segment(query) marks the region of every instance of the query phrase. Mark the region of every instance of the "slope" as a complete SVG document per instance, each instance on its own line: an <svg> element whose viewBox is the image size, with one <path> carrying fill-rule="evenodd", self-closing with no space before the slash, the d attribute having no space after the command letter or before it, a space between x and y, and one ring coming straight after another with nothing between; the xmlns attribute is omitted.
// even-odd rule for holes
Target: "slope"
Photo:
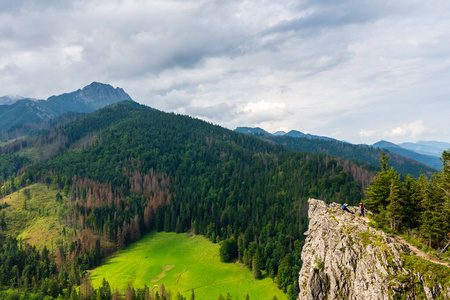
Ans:
<svg viewBox="0 0 450 300"><path fill-rule="evenodd" d="M430 176L442 168L441 162L434 157L425 156L412 152L401 149L401 147L391 143L382 141L372 147L364 145L355 145L337 140L332 138L307 134L293 130L287 133L279 134L271 134L260 128L238 127L235 131L256 136L271 143L281 145L289 149L305 152L316 153L323 153L351 160L361 164L365 164L369 170L374 170L374 166L378 166L378 161L382 152L378 148L386 149L392 165L403 175L411 174L412 176L417 177L423 172L428 176Z"/></svg>
<svg viewBox="0 0 450 300"><path fill-rule="evenodd" d="M391 152L396 153L405 157L412 159L425 165L429 166L438 170L442 170L442 163L439 157L428 155L421 154L414 151L409 150L395 144L384 141L380 141L382 142L374 143L373 147L385 149Z"/></svg>
<svg viewBox="0 0 450 300"><path fill-rule="evenodd" d="M298 299L430 299L450 299L450 267L430 262L414 255L408 247L382 232L369 227L363 219L344 211L335 203L328 205L322 201L309 199L309 208L310 226L307 233L308 237L302 253L303 264L300 272L299 283L301 290ZM358 209L354 207L350 210L354 212Z"/></svg>
<svg viewBox="0 0 450 300"><path fill-rule="evenodd" d="M289 149L314 153L324 153L358 162L361 164L366 164L369 169L374 170L373 166L379 166L379 160L382 150L364 145L355 145L338 141L321 140L317 139L297 138L282 136L271 136L264 139L268 141L285 147ZM418 177L422 172L429 176L435 173L437 169L431 167L420 163L410 158L403 156L392 151L387 152L390 162L395 169L403 175L410 174L415 177Z"/></svg>
<svg viewBox="0 0 450 300"><path fill-rule="evenodd" d="M104 277L113 286L124 292L129 285L136 287L144 287L145 283L150 288L163 285L174 293L179 292L186 297L190 296L192 289L195 293L195 299L215 299L221 292L224 296L228 293L233 297L243 298L247 293L251 299L271 300L275 295L279 300L286 299L285 295L268 276L261 280L255 280L247 269L237 263L229 264L220 262L219 255L219 245L212 243L202 236L190 236L186 234L167 233L163 232L159 233L153 232L148 234L132 245L113 256L103 265L92 272L91 276L94 287L99 287Z"/></svg>
<svg viewBox="0 0 450 300"><path fill-rule="evenodd" d="M152 230L178 232L192 231L203 235L214 243L233 239L241 245L233 256L249 267L259 260L258 266L276 279L281 290L295 289L296 273L300 267L300 255L303 238L302 232L307 226L305 199L310 196L319 197L332 201L355 203L362 198L363 186L352 174L364 174L363 178L370 178L369 172L347 161L332 159L324 155L289 151L251 136L239 134L194 118L161 112L129 101L115 104L67 122L56 125L31 146L22 143L25 152L39 144L56 150L52 155L26 167L20 174L20 179L35 182L51 182L66 195L65 223L75 229L74 242L61 248L70 264L69 257L80 257L77 266L82 270L97 265L101 259L139 239L141 235Z"/></svg>
<svg viewBox="0 0 450 300"><path fill-rule="evenodd" d="M419 141L416 143L401 143L400 146L404 148L421 154L434 156L441 157L443 151L446 150L450 149L450 143L441 142L433 141Z"/></svg>
<svg viewBox="0 0 450 300"><path fill-rule="evenodd" d="M5 233L22 239L26 241L30 244L41 248L45 246L49 249L53 249L64 242L70 240L71 236L71 228L66 226L63 221L64 217L63 212L64 208L62 202L57 201L58 190L51 189L42 184L34 184L23 188L3 198L0 203L3 208L0 213L6 224L2 230ZM29 190L29 197L26 196L26 190Z"/></svg>
<svg viewBox="0 0 450 300"><path fill-rule="evenodd" d="M29 123L36 124L52 119L66 112L91 112L111 104L126 100L132 100L129 95L120 88L113 88L111 85L94 82L89 85L76 91L56 96L52 96L45 100L23 99L16 102L10 105L0 105L0 132L11 127L17 126Z"/></svg>

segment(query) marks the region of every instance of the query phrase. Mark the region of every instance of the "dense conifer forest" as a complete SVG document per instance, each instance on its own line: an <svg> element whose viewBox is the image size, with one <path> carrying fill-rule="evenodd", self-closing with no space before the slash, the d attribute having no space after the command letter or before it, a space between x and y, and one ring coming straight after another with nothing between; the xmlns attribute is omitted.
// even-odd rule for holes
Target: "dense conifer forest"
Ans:
<svg viewBox="0 0 450 300"><path fill-rule="evenodd" d="M321 139L298 138L286 136L259 136L264 140L280 145L282 145L286 148L303 152L316 153L324 153L335 156L345 158L374 171L379 171L379 166L378 161L382 152L385 151L392 165L398 172L404 176L409 174L414 177L418 177L422 172L429 177L433 175L437 170L429 166L420 163L414 160L396 153L365 145L356 145L345 142Z"/></svg>
<svg viewBox="0 0 450 300"><path fill-rule="evenodd" d="M55 253L43 253L18 241L15 247L35 252L39 262L46 265L43 271L36 266L27 271L26 265L13 261L3 264L6 273L0 279L2 285L17 288L42 286L43 281L57 283L59 293L71 293L73 286L79 284L84 271L98 265L106 256L138 239L141 235L154 229L159 231L190 232L204 235L212 241L223 245L224 261L239 260L251 270L257 279L264 269L281 289L292 294L298 290L297 279L301 264L300 255L307 223L307 198L314 197L331 201L357 203L373 175L365 169L342 159L319 154L310 154L286 150L279 146L273 146L254 137L236 133L190 117L160 112L131 102L123 102L88 115L75 116L69 121L63 120L39 136L16 140L0 149L7 159L19 161L4 172L4 178L10 176L3 186L4 195L32 183L41 182L61 190L55 200L59 203L65 224L75 230L70 243L60 245ZM15 153L33 153L28 159ZM353 178L357 175L365 180L357 181ZM44 294L57 295L46 290Z"/></svg>
<svg viewBox="0 0 450 300"><path fill-rule="evenodd" d="M364 198L364 191L368 188L367 206L372 209L380 223L391 226L395 230L415 230L435 248L443 247L442 240L448 227L448 153L444 153L444 171L428 180L424 175L416 179L409 176L400 182L400 176L387 165L386 156L382 156L382 169L372 183L374 167L366 167L332 156L293 151L186 116L165 113L131 102L122 102L87 115L69 115L52 124L50 129L0 146L2 197L32 183L43 183L58 190L55 200L62 221L72 234L53 251L33 247L11 236L1 235L0 272L0 285L33 295L90 299L113 299L114 294L106 281L98 291L93 289L85 272L101 263L104 258L135 241L150 230L193 233L204 235L214 243L220 243L220 259L225 262L238 260L259 279L264 271L291 298L298 294L298 273L301 266L300 256L307 227L307 199L311 197L333 202L355 204ZM125 296L129 299L151 299L147 287L130 287ZM8 226L0 209L0 226L4 232ZM170 298L163 290L158 295L161 299ZM81 284L82 288L77 292L74 288Z"/></svg>
<svg viewBox="0 0 450 300"><path fill-rule="evenodd" d="M366 205L375 213L374 218L379 226L391 229L396 232L405 233L420 240L436 251L439 256L450 246L450 151L444 151L442 157L443 171L435 174L429 179L422 173L417 179L407 175L402 181L400 176L388 162L388 158L383 152L380 159L381 170L374 179L366 193L367 197Z"/></svg>

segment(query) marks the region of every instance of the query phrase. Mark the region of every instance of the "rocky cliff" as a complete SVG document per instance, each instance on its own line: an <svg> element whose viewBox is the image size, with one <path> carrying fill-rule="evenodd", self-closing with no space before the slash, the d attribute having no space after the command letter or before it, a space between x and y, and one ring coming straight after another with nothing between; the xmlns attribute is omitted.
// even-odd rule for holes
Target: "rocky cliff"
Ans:
<svg viewBox="0 0 450 300"><path fill-rule="evenodd" d="M350 207L351 213L343 211L338 203L333 203L328 205L322 201L309 199L309 230L305 233L307 237L302 253L303 264L300 272L299 281L300 293L298 299L438 299L450 299L450 268L441 264L436 264L416 256L406 244L398 242L394 237L368 226L368 219L358 216L358 208Z"/></svg>

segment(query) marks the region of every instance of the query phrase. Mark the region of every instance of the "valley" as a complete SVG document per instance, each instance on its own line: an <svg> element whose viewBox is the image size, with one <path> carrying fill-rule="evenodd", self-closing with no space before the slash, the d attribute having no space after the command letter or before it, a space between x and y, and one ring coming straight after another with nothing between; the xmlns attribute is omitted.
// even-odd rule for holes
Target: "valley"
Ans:
<svg viewBox="0 0 450 300"><path fill-rule="evenodd" d="M17 125L2 132L4 140L0 147L0 174L2 198L0 205L0 286L9 295L23 295L29 293L36 297L110 300L122 297L135 300L149 300L151 296L169 299L169 294L179 300L190 298L193 290L197 299L219 298L228 294L239 299L296 299L304 287L298 282L306 238L305 233L310 227L308 199L317 198L329 203L357 205L362 199L373 213L372 221L383 230L410 234L437 251L443 247L448 223L446 216L448 210L449 152L443 152L443 173L397 154L386 154L378 149L355 146L324 138L245 135L189 116L163 112L129 100L118 102L113 96L112 104L89 113L66 113L43 123ZM108 103L107 95L113 87L96 83L81 90L56 97L63 113L65 100L84 95L83 101L93 104L96 96ZM449 251L441 255L445 260Z"/></svg>
<svg viewBox="0 0 450 300"><path fill-rule="evenodd" d="M215 299L221 293L224 297L228 293L234 298L242 299L248 294L251 299L266 299L271 300L275 295L279 300L287 299L285 294L280 290L268 275L264 274L262 280L255 280L246 267L238 263L224 263L219 260L219 245L211 242L202 236L168 232L151 232L125 249L118 252L111 257L101 266L93 270L91 274L93 287L100 287L104 277L112 287L118 288L120 292L124 293L129 285L139 289L146 285L151 289L158 289L162 284L174 294L180 292L184 297L189 297L194 289L195 299Z"/></svg>

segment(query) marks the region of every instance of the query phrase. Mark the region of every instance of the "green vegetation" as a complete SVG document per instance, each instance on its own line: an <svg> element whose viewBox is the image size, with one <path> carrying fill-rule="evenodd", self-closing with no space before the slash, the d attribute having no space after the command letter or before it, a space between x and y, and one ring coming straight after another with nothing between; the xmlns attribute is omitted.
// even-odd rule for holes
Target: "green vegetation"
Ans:
<svg viewBox="0 0 450 300"><path fill-rule="evenodd" d="M433 289L436 284L441 285L444 290L450 286L450 275L449 268L445 266L428 261L415 255L403 254L402 259L405 263L405 268L410 271L408 276L402 276L399 280L405 281L409 281L420 285L424 284L428 286L429 289ZM417 297L421 299L427 298L423 289L418 291ZM420 273L421 279L417 278Z"/></svg>
<svg viewBox="0 0 450 300"><path fill-rule="evenodd" d="M241 300L247 293L253 299L272 299L274 295L279 299L287 299L267 275L261 280L255 280L245 267L237 263L220 263L218 245L212 243L201 236L189 236L185 234L167 233L160 233L152 232L110 258L106 263L92 272L91 278L94 287L99 287L104 277L113 286L124 292L129 285L142 288L146 284L151 289L156 285L163 285L174 293L180 292L185 297L190 296L191 290L195 290L195 299L216 299L220 293L224 294L228 293L233 297L238 296Z"/></svg>
<svg viewBox="0 0 450 300"><path fill-rule="evenodd" d="M164 113L132 102L119 103L90 114L78 115L55 124L41 135L23 139L0 148L7 156L16 155L17 151L34 157L37 162L29 164L18 173L6 172L2 192L5 196L36 182L43 191L55 189L54 200L41 210L29 231L7 224L16 235L24 238L44 236L40 228L54 229L71 238L57 242L51 253L46 255L55 268L45 274L39 274L31 285L36 288L49 281L56 282L59 291L57 295L72 295L74 285L80 284L83 271L99 265L102 259L136 241L144 234L153 230L160 232L192 232L197 235L203 235L216 246L217 255L224 261L238 261L249 269L247 275L273 282L291 298L298 292L297 278L301 263L300 255L307 227L307 198L313 197L336 202L354 204L361 199L364 185L353 177L359 167L347 161L320 154L309 154L292 151L185 116ZM18 274L8 274L0 285L23 289L25 280L30 284L34 273L26 272L25 265L18 264ZM12 194L21 199L20 206L23 212L33 209L35 192L30 188L30 200L27 193ZM48 246L41 250L52 248L48 241L43 243ZM56 214L55 219L44 219ZM90 290L89 298L96 294Z"/></svg>
<svg viewBox="0 0 450 300"><path fill-rule="evenodd" d="M422 174L417 180L407 175L403 182L395 170L389 166L387 156L383 153L380 160L381 164L381 170L375 178L366 193L368 197L365 203L375 214L373 219L376 223L376 227L381 228L387 227L397 233L409 233L416 241L420 240L430 248L437 249L436 253L442 253L450 241L450 151L444 151L442 158L444 171L437 173L429 180Z"/></svg>
<svg viewBox="0 0 450 300"><path fill-rule="evenodd" d="M264 136L263 139L272 141L289 149L305 152L314 153L324 153L353 161L362 166L367 170L372 171L378 171L377 165L380 155L385 150L364 145L355 145L348 143L337 141L322 140L318 139L297 138L286 136ZM386 155L388 156L394 168L401 174L405 176L409 174L417 178L422 173L430 176L434 174L437 170L427 165L422 164L396 153L388 151ZM365 172L360 171L357 177L360 181L365 178Z"/></svg>
<svg viewBox="0 0 450 300"><path fill-rule="evenodd" d="M3 229L4 233L21 239L32 245L35 245L41 249L44 245L49 249L53 249L57 245L62 244L64 240L71 240L71 228L63 225L64 211L64 207L56 201L58 191L53 189L48 189L44 184L33 184L4 197L4 199L0 200L0 204L7 206L7 208L0 211L0 217L4 220L6 225Z"/></svg>
<svg viewBox="0 0 450 300"><path fill-rule="evenodd" d="M16 154L5 154L0 152L0 184L6 182L9 177L16 174L22 167L30 163L31 161L30 159L23 157L20 156Z"/></svg>

